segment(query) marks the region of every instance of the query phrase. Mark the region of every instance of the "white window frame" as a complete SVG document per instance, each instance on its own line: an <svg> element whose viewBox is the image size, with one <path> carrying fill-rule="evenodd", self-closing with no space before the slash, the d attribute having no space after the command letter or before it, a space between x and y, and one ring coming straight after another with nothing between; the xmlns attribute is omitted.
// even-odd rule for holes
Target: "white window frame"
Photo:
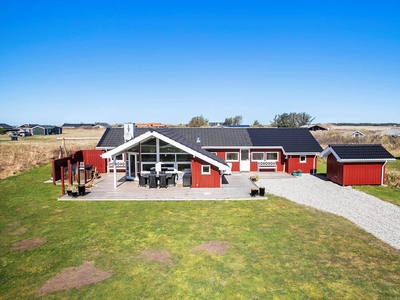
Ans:
<svg viewBox="0 0 400 300"><path fill-rule="evenodd" d="M231 162L235 162L239 161L239 152L226 152L226 161L229 162L227 161ZM228 159L228 154L235 154L237 157L237 159L231 160Z"/></svg>
<svg viewBox="0 0 400 300"><path fill-rule="evenodd" d="M266 152L265 159L265 161L275 161L275 162L279 161L279 153L277 152ZM276 153L276 159L268 159L268 154L273 154L271 153Z"/></svg>
<svg viewBox="0 0 400 300"><path fill-rule="evenodd" d="M307 156L305 155L301 155L299 158L300 163L307 163ZM303 158L305 159L302 159Z"/></svg>
<svg viewBox="0 0 400 300"><path fill-rule="evenodd" d="M209 165L202 165L201 174L204 175L210 175L211 173L211 166ZM205 171L205 167L209 168L208 169L208 171Z"/></svg>
<svg viewBox="0 0 400 300"><path fill-rule="evenodd" d="M251 160L256 162L263 161L264 161L265 156L264 152L252 152L251 155ZM262 154L262 158L260 159L254 159L254 154Z"/></svg>

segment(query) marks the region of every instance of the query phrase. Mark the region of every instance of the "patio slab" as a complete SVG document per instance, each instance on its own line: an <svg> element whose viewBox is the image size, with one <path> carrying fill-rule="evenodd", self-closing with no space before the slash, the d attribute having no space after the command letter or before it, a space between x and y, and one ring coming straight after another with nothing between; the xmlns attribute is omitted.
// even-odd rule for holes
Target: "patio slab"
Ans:
<svg viewBox="0 0 400 300"><path fill-rule="evenodd" d="M221 188L194 188L184 187L180 184L166 188L151 189L148 187L142 187L138 185L138 181L125 181L125 174L121 173L117 173L117 187L114 189L114 177L112 173L106 174L101 174L101 178L95 180L94 186L87 191L86 195L75 198L65 195L58 198L61 201L193 201L197 200L201 201L236 200L266 200L267 196L260 196L252 197L250 194L251 188L257 188L257 185L250 180L250 176L257 174L260 179L264 179L295 178L287 173L269 173L235 173L224 177L223 183Z"/></svg>

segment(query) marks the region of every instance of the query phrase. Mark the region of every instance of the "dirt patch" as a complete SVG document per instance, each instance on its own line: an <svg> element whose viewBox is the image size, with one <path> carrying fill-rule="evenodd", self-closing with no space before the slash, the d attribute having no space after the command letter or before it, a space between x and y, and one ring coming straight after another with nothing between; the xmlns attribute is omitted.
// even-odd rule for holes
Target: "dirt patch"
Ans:
<svg viewBox="0 0 400 300"><path fill-rule="evenodd" d="M207 241L209 242L205 242L199 246L196 247L190 250L191 253L198 251L207 251L209 255L210 254L216 254L225 255L230 247L230 243L228 242L214 241Z"/></svg>
<svg viewBox="0 0 400 300"><path fill-rule="evenodd" d="M18 251L30 250L38 247L46 243L46 239L44 238L32 238L34 239L29 239L14 243L13 246L13 250Z"/></svg>
<svg viewBox="0 0 400 300"><path fill-rule="evenodd" d="M81 266L76 267L72 267L63 269L61 273L57 275L45 283L43 287L38 290L37 295L42 296L52 292L71 289L73 288L78 289L83 286L102 281L112 276L112 272L107 272L100 270L96 269L92 263L88 262L84 262Z"/></svg>
<svg viewBox="0 0 400 300"><path fill-rule="evenodd" d="M63 210L59 209L55 211L58 213L63 212L61 211Z"/></svg>
<svg viewBox="0 0 400 300"><path fill-rule="evenodd" d="M27 228L21 228L11 233L9 233L10 235L15 236L24 234L27 230Z"/></svg>
<svg viewBox="0 0 400 300"><path fill-rule="evenodd" d="M141 255L150 261L154 261L164 263L168 265L173 265L173 261L172 261L170 252L166 250L158 250L160 251L154 250L145 250L141 252Z"/></svg>
<svg viewBox="0 0 400 300"><path fill-rule="evenodd" d="M15 227L19 226L19 223L18 222L15 222L7 224L7 226L11 227Z"/></svg>

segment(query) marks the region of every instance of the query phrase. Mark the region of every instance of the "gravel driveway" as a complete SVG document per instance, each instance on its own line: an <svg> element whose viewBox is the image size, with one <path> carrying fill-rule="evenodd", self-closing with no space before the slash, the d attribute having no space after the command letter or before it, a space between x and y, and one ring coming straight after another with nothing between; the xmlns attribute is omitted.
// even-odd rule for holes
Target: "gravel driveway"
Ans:
<svg viewBox="0 0 400 300"><path fill-rule="evenodd" d="M385 242L400 250L400 207L383 201L377 198L351 188L352 187L344 187L328 181L323 177L309 175L305 175L301 177L291 177L287 179L260 179L257 183L258 186L265 186L265 192L286 198L294 202L305 205L341 216L348 219Z"/></svg>

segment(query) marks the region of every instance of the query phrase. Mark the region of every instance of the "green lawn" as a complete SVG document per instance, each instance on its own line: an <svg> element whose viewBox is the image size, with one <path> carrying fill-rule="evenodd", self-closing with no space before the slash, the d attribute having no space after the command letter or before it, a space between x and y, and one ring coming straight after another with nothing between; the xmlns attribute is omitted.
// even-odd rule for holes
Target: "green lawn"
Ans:
<svg viewBox="0 0 400 300"><path fill-rule="evenodd" d="M0 299L33 299L45 282L66 268L80 265L85 261L93 262L96 268L105 271L113 271L113 276L102 282L85 286L78 290L61 291L46 295L42 299L394 299L400 299L400 252L382 242L345 219L296 204L284 199L270 195L267 201L146 202L57 202L61 188L42 183L50 177L50 166L46 165L0 182L0 232ZM207 241L229 241L230 247L226 255L209 255L204 252L190 253L191 249ZM166 250L171 253L173 265L145 261L139 255L142 250ZM14 242L42 236L48 242L38 248L21 252L11 250ZM12 235L22 227L27 231L20 235Z"/></svg>

